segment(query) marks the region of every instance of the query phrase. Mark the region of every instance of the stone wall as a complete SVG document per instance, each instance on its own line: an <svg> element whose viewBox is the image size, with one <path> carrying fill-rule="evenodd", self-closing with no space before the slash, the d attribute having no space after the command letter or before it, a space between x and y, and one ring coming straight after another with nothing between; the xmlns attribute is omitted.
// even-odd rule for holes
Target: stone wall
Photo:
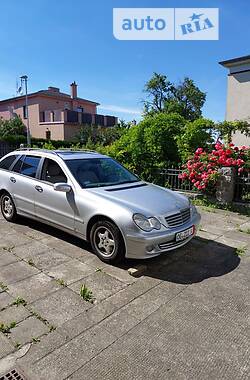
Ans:
<svg viewBox="0 0 250 380"><path fill-rule="evenodd" d="M235 188L236 180L236 168L232 167L224 167L218 170L220 175L217 185L216 194L216 198L219 202L224 203L229 203L233 201L234 197Z"/></svg>

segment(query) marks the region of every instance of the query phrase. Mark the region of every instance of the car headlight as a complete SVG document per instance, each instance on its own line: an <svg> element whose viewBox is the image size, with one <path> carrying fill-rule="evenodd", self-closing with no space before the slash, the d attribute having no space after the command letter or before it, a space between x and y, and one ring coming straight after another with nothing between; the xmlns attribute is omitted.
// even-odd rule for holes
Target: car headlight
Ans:
<svg viewBox="0 0 250 380"><path fill-rule="evenodd" d="M153 229L160 230L161 228L161 224L157 218L153 217L148 218L141 214L134 214L133 216L133 220L136 225L141 229L144 231L149 232L153 230Z"/></svg>

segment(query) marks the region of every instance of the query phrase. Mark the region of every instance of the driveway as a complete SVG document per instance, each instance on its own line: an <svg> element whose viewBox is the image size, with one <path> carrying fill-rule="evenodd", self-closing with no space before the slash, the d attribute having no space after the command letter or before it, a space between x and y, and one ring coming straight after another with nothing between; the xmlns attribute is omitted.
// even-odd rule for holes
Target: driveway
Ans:
<svg viewBox="0 0 250 380"><path fill-rule="evenodd" d="M201 209L202 221L198 236L185 247L152 260L143 262L129 261L122 267L109 266L103 263L91 253L88 245L55 229L21 218L18 224L9 224L0 218L0 330L0 379L9 379L1 376L13 370L29 380L76 380L177 379L249 379L250 367L250 250L250 227L249 218L234 213L217 210ZM128 268L142 265L136 277L129 275Z"/></svg>

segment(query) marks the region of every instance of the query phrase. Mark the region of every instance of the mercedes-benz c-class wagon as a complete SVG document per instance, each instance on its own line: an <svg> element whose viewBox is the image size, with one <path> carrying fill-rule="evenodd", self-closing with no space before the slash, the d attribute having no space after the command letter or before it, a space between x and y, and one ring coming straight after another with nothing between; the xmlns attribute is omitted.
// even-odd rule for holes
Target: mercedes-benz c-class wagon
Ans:
<svg viewBox="0 0 250 380"><path fill-rule="evenodd" d="M185 196L162 187L141 180L112 158L90 151L77 151L65 150L51 151L35 149L22 149L8 154L0 160L0 198L2 215L7 221L14 222L19 215L34 219L60 229L90 242L93 250L104 262L114 262L126 258L144 259L153 257L182 246L191 240L195 234L200 220L200 216L196 209Z"/></svg>

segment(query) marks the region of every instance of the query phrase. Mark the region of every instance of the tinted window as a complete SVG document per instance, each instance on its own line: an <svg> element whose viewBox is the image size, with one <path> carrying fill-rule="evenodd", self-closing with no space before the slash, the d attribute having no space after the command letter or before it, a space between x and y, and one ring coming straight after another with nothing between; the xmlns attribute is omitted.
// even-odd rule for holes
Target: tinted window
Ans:
<svg viewBox="0 0 250 380"><path fill-rule="evenodd" d="M12 170L13 171L17 173L20 173L20 170L22 166L25 156L21 156L14 166Z"/></svg>
<svg viewBox="0 0 250 380"><path fill-rule="evenodd" d="M15 160L17 156L16 155L12 155L10 156L9 156L4 159L0 162L0 169L4 169L9 170L10 167Z"/></svg>
<svg viewBox="0 0 250 380"><path fill-rule="evenodd" d="M41 179L47 182L54 183L52 184L59 183L65 183L67 182L67 178L60 166L59 167L58 163L50 159L45 159L42 171L42 174Z"/></svg>
<svg viewBox="0 0 250 380"><path fill-rule="evenodd" d="M85 159L67 160L65 161L70 170L82 188L86 188L97 187L110 186L129 183L137 182L140 180L135 175L130 172L117 162L110 158L95 158L91 159Z"/></svg>
<svg viewBox="0 0 250 380"><path fill-rule="evenodd" d="M34 156L22 156L17 162L14 167L13 170L13 171L30 177L35 178L38 166L40 161L40 157Z"/></svg>
<svg viewBox="0 0 250 380"><path fill-rule="evenodd" d="M34 156L26 156L22 165L20 172L22 174L30 177L35 178L38 166L40 161L40 157Z"/></svg>

